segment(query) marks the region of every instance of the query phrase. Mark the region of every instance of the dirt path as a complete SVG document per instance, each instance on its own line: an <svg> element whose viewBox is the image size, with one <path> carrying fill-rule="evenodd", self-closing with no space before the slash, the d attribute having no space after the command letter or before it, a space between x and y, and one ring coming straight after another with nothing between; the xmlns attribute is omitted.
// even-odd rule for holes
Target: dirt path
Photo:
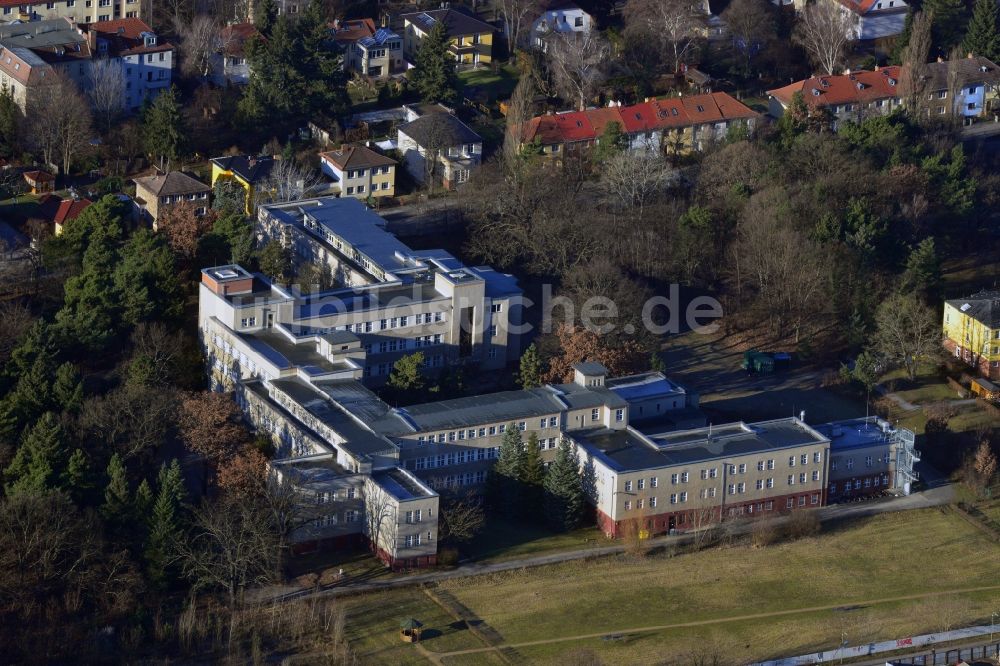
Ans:
<svg viewBox="0 0 1000 666"><path fill-rule="evenodd" d="M854 600L840 604L827 605L751 614L680 623L657 625L576 635L506 644L490 647L469 649L435 654L442 662L450 657L493 651L502 648L519 648L564 642L569 642L612 635L623 635L654 632L675 629L781 617L804 613L834 610L848 606L867 606L916 600L985 591L1000 590L1000 585L955 589L859 601Z"/></svg>

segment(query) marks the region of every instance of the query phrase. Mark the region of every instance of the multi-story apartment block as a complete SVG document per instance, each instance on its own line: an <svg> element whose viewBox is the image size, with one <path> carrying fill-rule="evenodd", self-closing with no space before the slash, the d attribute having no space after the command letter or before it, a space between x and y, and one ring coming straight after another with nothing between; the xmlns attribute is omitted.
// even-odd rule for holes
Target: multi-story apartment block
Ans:
<svg viewBox="0 0 1000 666"><path fill-rule="evenodd" d="M851 40L870 40L891 37L899 34L903 31L908 7L907 3L903 0L822 0L826 2L835 2L840 11L850 18L848 36ZM798 2L795 7L800 10L804 3Z"/></svg>
<svg viewBox="0 0 1000 666"><path fill-rule="evenodd" d="M364 200L370 197L395 196L394 188L397 163L396 161L363 145L343 145L338 149L319 153L322 172L334 181L341 196L349 196Z"/></svg>
<svg viewBox="0 0 1000 666"><path fill-rule="evenodd" d="M996 290L988 291L984 290L965 298L945 301L943 320L944 347L957 358L962 360L978 370L985 377L992 380L1000 379L1000 291Z"/></svg>
<svg viewBox="0 0 1000 666"><path fill-rule="evenodd" d="M482 161L483 139L452 113L436 109L397 127L397 143L408 172L417 182L424 184L431 182L447 189L453 189L466 182Z"/></svg>
<svg viewBox="0 0 1000 666"><path fill-rule="evenodd" d="M106 57L123 69L122 106L129 110L136 110L147 98L170 86L173 61L173 46L159 40L147 25L136 17L76 26L64 18L0 25L0 82L8 84L20 108L27 113L30 100L36 98L45 82L46 72L59 71L75 82L82 92L90 89L94 62Z"/></svg>
<svg viewBox="0 0 1000 666"><path fill-rule="evenodd" d="M374 20L366 18L334 22L333 37L344 53L343 63L346 72L354 72L376 79L387 79L390 75L405 72L403 56L402 38L389 28L376 28Z"/></svg>
<svg viewBox="0 0 1000 666"><path fill-rule="evenodd" d="M80 26L80 31L87 39L95 59L108 58L117 62L123 70L124 80L122 95L125 109L138 110L146 100L154 97L171 86L174 48L169 42L162 41L147 24L137 18L124 18L108 21L100 21Z"/></svg>
<svg viewBox="0 0 1000 666"><path fill-rule="evenodd" d="M403 14L401 18L404 26L403 51L405 58L414 63L422 41L437 23L444 23L450 40L450 51L459 65L473 66L492 62L493 26L457 8L444 8L433 10Z"/></svg>
<svg viewBox="0 0 1000 666"><path fill-rule="evenodd" d="M866 496L893 489L908 495L918 476L913 467L920 459L919 452L914 449L915 437L913 431L895 427L879 417L867 417L817 426L816 429L830 440L829 484L827 492L829 500L840 500Z"/></svg>
<svg viewBox="0 0 1000 666"><path fill-rule="evenodd" d="M629 106L612 105L607 107L551 114L533 118L521 129L521 144L536 144L544 156L558 163L583 156L596 144L610 123L616 123L621 133L627 137L631 151L664 151L680 154L703 149L710 143L723 140L732 127L745 127L752 130L758 114L724 92L676 98L647 100L643 103Z"/></svg>
<svg viewBox="0 0 1000 666"><path fill-rule="evenodd" d="M108 21L120 18L139 18L141 3L137 0L43 0L39 1L29 0L6 0L0 4L0 18L5 21L33 21L51 19L65 19L74 23L85 23L101 21Z"/></svg>
<svg viewBox="0 0 1000 666"><path fill-rule="evenodd" d="M211 188L206 184L180 171L172 171L167 173L137 178L133 181L136 186L136 194L132 201L135 211L135 216L141 221L151 225L153 229L157 230L157 222L161 215L172 207L186 201L193 206L197 215L203 215L207 213L210 202Z"/></svg>

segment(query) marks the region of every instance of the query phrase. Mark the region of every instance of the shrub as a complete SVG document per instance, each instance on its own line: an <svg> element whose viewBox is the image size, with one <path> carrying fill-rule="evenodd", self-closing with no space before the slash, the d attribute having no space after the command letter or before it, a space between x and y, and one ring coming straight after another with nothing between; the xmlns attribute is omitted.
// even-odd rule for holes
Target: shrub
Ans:
<svg viewBox="0 0 1000 666"><path fill-rule="evenodd" d="M806 510L798 510L792 512L785 525L785 536L790 540L813 536L819 533L821 529L819 517L814 511Z"/></svg>
<svg viewBox="0 0 1000 666"><path fill-rule="evenodd" d="M457 565L459 558L459 553L457 549L452 547L444 547L439 550L437 561L438 566L452 567Z"/></svg>

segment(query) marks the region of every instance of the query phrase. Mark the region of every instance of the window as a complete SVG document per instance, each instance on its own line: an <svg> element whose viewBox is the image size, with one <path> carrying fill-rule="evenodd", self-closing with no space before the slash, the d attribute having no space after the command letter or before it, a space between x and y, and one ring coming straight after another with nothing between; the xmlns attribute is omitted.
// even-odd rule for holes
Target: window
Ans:
<svg viewBox="0 0 1000 666"><path fill-rule="evenodd" d="M759 490L763 489L763 483L764 483L763 479L758 479L756 482L756 489Z"/></svg>
<svg viewBox="0 0 1000 666"><path fill-rule="evenodd" d="M741 474L745 474L747 468L746 464L740 464L739 467L739 473Z"/></svg>
<svg viewBox="0 0 1000 666"><path fill-rule="evenodd" d="M670 497L670 503L672 504L676 504L677 502L677 495L675 494L671 494Z"/></svg>
<svg viewBox="0 0 1000 666"><path fill-rule="evenodd" d="M631 492L632 490L632 481L630 480L625 482L625 491L627 492Z"/></svg>
<svg viewBox="0 0 1000 666"><path fill-rule="evenodd" d="M872 467L873 463L873 459L871 455L867 456L866 457L866 467Z"/></svg>
<svg viewBox="0 0 1000 666"><path fill-rule="evenodd" d="M682 503L687 501L687 496L688 496L687 492L681 492L680 495L680 502L682 502Z"/></svg>
<svg viewBox="0 0 1000 666"><path fill-rule="evenodd" d="M807 477L806 473L802 472L804 473L800 473L799 478L799 483L806 483Z"/></svg>
<svg viewBox="0 0 1000 666"><path fill-rule="evenodd" d="M657 504L657 499L656 497L653 497L649 498L649 504L650 508L655 508Z"/></svg>
<svg viewBox="0 0 1000 666"><path fill-rule="evenodd" d="M774 487L774 479L769 477L766 481L766 487L770 489Z"/></svg>
<svg viewBox="0 0 1000 666"><path fill-rule="evenodd" d="M624 510L628 512L631 508L631 502L630 500L626 500L624 504Z"/></svg>
<svg viewBox="0 0 1000 666"><path fill-rule="evenodd" d="M502 303L493 303L491 306L491 311L495 313L503 312L502 311Z"/></svg>
<svg viewBox="0 0 1000 666"><path fill-rule="evenodd" d="M790 509L794 508L794 499L792 498L788 498L786 502L786 506L789 510Z"/></svg>
<svg viewBox="0 0 1000 666"><path fill-rule="evenodd" d="M811 504L816 505L819 503L819 493L815 493L811 495Z"/></svg>
<svg viewBox="0 0 1000 666"><path fill-rule="evenodd" d="M489 429L489 435L491 435L491 436L496 434L496 426L490 426Z"/></svg>
<svg viewBox="0 0 1000 666"><path fill-rule="evenodd" d="M775 460L770 458L767 462L767 469L770 470L774 470L775 468Z"/></svg>
<svg viewBox="0 0 1000 666"><path fill-rule="evenodd" d="M790 474L787 478L787 483L789 486L794 485L795 481L795 476L794 474Z"/></svg>
<svg viewBox="0 0 1000 666"><path fill-rule="evenodd" d="M592 421L596 421L599 420L600 416L600 408L596 408L592 409L591 417Z"/></svg>
<svg viewBox="0 0 1000 666"><path fill-rule="evenodd" d="M349 196L350 195L354 194L354 188L353 186L349 186L346 188L346 192Z"/></svg>
<svg viewBox="0 0 1000 666"><path fill-rule="evenodd" d="M520 431L525 431L526 429L526 422L522 421L517 424L517 429Z"/></svg>
<svg viewBox="0 0 1000 666"><path fill-rule="evenodd" d="M574 18L574 26L577 27L583 27L584 23L583 17L579 16L578 16Z"/></svg>
<svg viewBox="0 0 1000 666"><path fill-rule="evenodd" d="M657 479L657 477L650 477L650 487L652 488L656 488L658 484Z"/></svg>
<svg viewBox="0 0 1000 666"><path fill-rule="evenodd" d="M708 470L704 469L702 469L701 472L701 477L703 480L708 478Z"/></svg>
<svg viewBox="0 0 1000 666"><path fill-rule="evenodd" d="M806 497L807 496L803 495L798 498L798 504L800 507L805 506L806 502Z"/></svg>
<svg viewBox="0 0 1000 666"><path fill-rule="evenodd" d="M743 493L745 492L746 486L745 482L740 482L737 487L737 492L739 493Z"/></svg>
<svg viewBox="0 0 1000 666"><path fill-rule="evenodd" d="M624 419L624 409L620 408L616 410L615 414L616 422L622 422Z"/></svg>
<svg viewBox="0 0 1000 666"><path fill-rule="evenodd" d="M729 484L728 489L728 493L731 495L735 494L736 490L736 485L734 484Z"/></svg>
<svg viewBox="0 0 1000 666"><path fill-rule="evenodd" d="M764 461L758 461L757 466L758 471L763 471L764 469Z"/></svg>
<svg viewBox="0 0 1000 666"><path fill-rule="evenodd" d="M678 474L674 473L675 474L671 474L671 484L677 484L678 480Z"/></svg>
<svg viewBox="0 0 1000 666"><path fill-rule="evenodd" d="M795 456L791 456L790 455L789 460L788 464L790 468L795 466Z"/></svg>
<svg viewBox="0 0 1000 666"><path fill-rule="evenodd" d="M802 454L800 458L800 461L802 465L806 465L808 462L808 458L809 458L808 454Z"/></svg>
<svg viewBox="0 0 1000 666"><path fill-rule="evenodd" d="M838 465L838 461L834 460L830 463L831 471L837 471Z"/></svg>
<svg viewBox="0 0 1000 666"><path fill-rule="evenodd" d="M500 433L504 433L506 430L506 424L500 424L498 427L498 432Z"/></svg>
<svg viewBox="0 0 1000 666"><path fill-rule="evenodd" d="M245 328L247 327L251 327L255 326L256 322L255 317L245 318L241 319L241 326Z"/></svg>
<svg viewBox="0 0 1000 666"><path fill-rule="evenodd" d="M347 498L350 499L354 499L356 495L356 489L353 487L349 487L347 490Z"/></svg>
<svg viewBox="0 0 1000 666"><path fill-rule="evenodd" d="M681 475L681 482L684 483L688 483L689 479L689 473L684 471Z"/></svg>
<svg viewBox="0 0 1000 666"><path fill-rule="evenodd" d="M489 330L490 332L490 336L492 337L496 337L497 335L498 330L497 325L491 325Z"/></svg>
<svg viewBox="0 0 1000 666"><path fill-rule="evenodd" d="M812 481L819 481L819 471L813 471L812 474Z"/></svg>
<svg viewBox="0 0 1000 666"><path fill-rule="evenodd" d="M853 458L848 458L846 461L846 468L849 470L853 468L853 464L854 464Z"/></svg>

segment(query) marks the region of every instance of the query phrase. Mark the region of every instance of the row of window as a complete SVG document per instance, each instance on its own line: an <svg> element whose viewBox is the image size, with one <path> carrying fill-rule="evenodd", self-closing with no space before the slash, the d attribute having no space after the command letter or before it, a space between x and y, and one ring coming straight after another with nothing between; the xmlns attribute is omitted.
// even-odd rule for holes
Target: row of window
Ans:
<svg viewBox="0 0 1000 666"><path fill-rule="evenodd" d="M481 484L485 482L486 472L481 470L476 472L471 472L463 474L451 475L431 480L430 484L433 489L448 489Z"/></svg>
<svg viewBox="0 0 1000 666"><path fill-rule="evenodd" d="M887 464L891 461L888 452L884 457L880 456L877 459L870 455L865 457L865 467L873 467L876 462L881 465L883 463ZM846 470L851 470L854 466L854 458L848 458L844 460ZM837 471L839 466L839 460L831 460L831 471Z"/></svg>
<svg viewBox="0 0 1000 666"><path fill-rule="evenodd" d="M416 325L445 322L445 313L441 312L432 313L419 313L415 315L410 315L355 323L337 326L335 330L342 331L350 331L356 333L370 333L377 330L388 330Z"/></svg>
<svg viewBox="0 0 1000 666"><path fill-rule="evenodd" d="M442 334L432 334L434 335L418 336L412 339L404 338L395 338L381 342L377 344L366 344L364 347L366 354L378 353L382 354L442 344Z"/></svg>
<svg viewBox="0 0 1000 666"><path fill-rule="evenodd" d="M414 535L408 535L404 537L403 544L405 548L410 548L422 545L421 544L421 534L416 534ZM433 533L429 531L426 534L426 538L427 542L432 541Z"/></svg>
<svg viewBox="0 0 1000 666"><path fill-rule="evenodd" d="M355 499L357 495L355 487L350 487L330 492L328 491L317 491L315 494L315 500L316 504L325 504L338 499Z"/></svg>
<svg viewBox="0 0 1000 666"><path fill-rule="evenodd" d="M865 478L862 483L862 479L847 480L842 487L842 491L846 493L850 492L853 486L853 490L860 490L862 487L867 488L886 486L884 487L889 487L889 479L887 473L879 476ZM838 483L831 483L829 487L829 494L835 494L838 492Z"/></svg>
<svg viewBox="0 0 1000 666"><path fill-rule="evenodd" d="M346 186L345 192L347 195L360 194L366 193L366 185L358 185L356 186ZM372 183L371 192L374 192L380 189L383 190L388 190L393 186L388 182L382 182L381 184L377 183Z"/></svg>
<svg viewBox="0 0 1000 666"><path fill-rule="evenodd" d="M340 516L339 512L334 512L317 518L313 520L314 527L318 528L334 526L340 523ZM359 521L359 512L356 510L347 510L343 512L343 523L353 523Z"/></svg>
<svg viewBox="0 0 1000 666"><path fill-rule="evenodd" d="M369 171L366 169L360 169L356 170L351 170L347 171L346 176L349 179L365 176ZM374 167L371 168L371 175L386 174L390 172L391 167L387 165L386 166Z"/></svg>
<svg viewBox="0 0 1000 666"><path fill-rule="evenodd" d="M407 469L421 470L438 468L486 460L495 460L499 455L499 447L486 447L469 449L435 456L417 458L406 461L405 465Z"/></svg>
<svg viewBox="0 0 1000 666"><path fill-rule="evenodd" d="M193 201L197 199L208 199L208 192L201 192L199 193L193 193L185 195L168 195L161 197L161 203L164 204L178 203L184 200Z"/></svg>
<svg viewBox="0 0 1000 666"><path fill-rule="evenodd" d="M488 426L440 433L427 435L419 435L417 441L418 445L437 442L442 443L493 436L506 432L507 424L499 424ZM539 423L539 428L555 428L559 426L559 416L554 416L540 418ZM512 425L520 431L527 431L527 421L520 421Z"/></svg>
<svg viewBox="0 0 1000 666"><path fill-rule="evenodd" d="M366 365L364 369L364 377L381 376L388 376L392 373L393 363L380 363L376 364ZM422 365L423 368L435 368L442 367L444 363L444 356L440 354L435 355L425 355Z"/></svg>

